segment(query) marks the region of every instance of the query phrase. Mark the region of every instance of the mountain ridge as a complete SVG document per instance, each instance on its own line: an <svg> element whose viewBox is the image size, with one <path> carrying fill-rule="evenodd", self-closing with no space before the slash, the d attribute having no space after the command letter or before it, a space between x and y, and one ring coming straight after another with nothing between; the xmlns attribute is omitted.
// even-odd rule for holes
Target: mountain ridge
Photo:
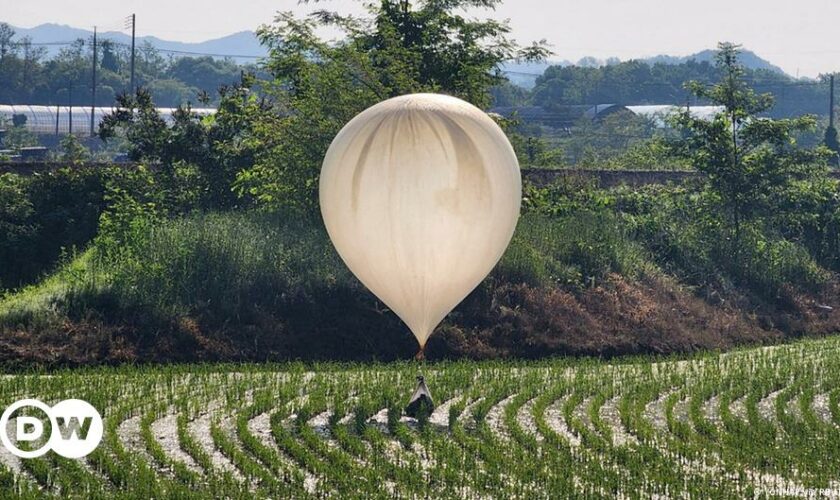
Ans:
<svg viewBox="0 0 840 500"><path fill-rule="evenodd" d="M147 42L162 52L177 54L197 55L230 56L239 63L253 62L267 55L267 51L259 42L254 32L246 30L199 42L183 42L163 39L152 35L138 36L136 42L138 47ZM570 65L597 66L618 63L618 58L600 59L589 57L584 57L575 62L564 60L539 63L506 63L502 69L515 84L527 87L533 86L536 76L543 73L547 67L554 65L566 66ZM21 28L12 26L18 39L28 35L34 43L48 43L71 42L79 38L88 39L93 35L93 31L55 23L45 23L31 28ZM713 60L716 50L706 49L686 56L674 56L663 54L645 58L634 58L650 64L678 64L691 60L700 62ZM743 50L741 58L743 64L750 69L763 69L786 74L782 69L749 50ZM130 35L122 32L111 31L99 33L100 39L110 39L117 43L124 44L130 43ZM48 55L53 55L61 49L59 45L48 45Z"/></svg>
<svg viewBox="0 0 840 500"><path fill-rule="evenodd" d="M200 55L205 54L219 56L230 56L238 62L252 62L268 54L261 44L253 31L241 31L232 34L199 42L183 42L163 39L150 35L136 36L136 46L141 47L146 41L162 52L176 53L185 53L189 55ZM93 35L93 31L54 23L46 23L30 28L21 28L12 26L16 33L17 40L28 35L34 43L50 43L71 42L80 38L87 39ZM119 44L130 44L131 38L129 34L117 31L98 32L99 39L109 39ZM61 47L57 45L51 45L46 47L50 56L58 52Z"/></svg>

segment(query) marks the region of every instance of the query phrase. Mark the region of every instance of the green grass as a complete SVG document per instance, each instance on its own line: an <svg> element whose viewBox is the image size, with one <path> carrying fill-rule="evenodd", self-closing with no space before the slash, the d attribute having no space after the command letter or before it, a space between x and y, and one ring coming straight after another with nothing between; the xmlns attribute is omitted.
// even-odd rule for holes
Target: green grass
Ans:
<svg viewBox="0 0 840 500"><path fill-rule="evenodd" d="M94 252L89 250L72 259L64 265L55 273L49 276L37 284L28 286L15 292L0 295L0 320L5 325L46 323L64 315L68 297L72 294L77 293L84 287L91 287L101 278L93 272L91 264Z"/></svg>
<svg viewBox="0 0 840 500"><path fill-rule="evenodd" d="M39 283L0 297L0 324L37 326L69 317L84 317L89 314L118 317L122 313L140 311L148 318L169 318L208 312L214 316L242 318L260 309L273 309L283 300L327 292L337 286L355 286L355 281L340 261L321 227L272 215L253 213L229 213L191 216L150 227L145 226L132 236L130 244L107 250L93 246L64 265L55 273Z"/></svg>
<svg viewBox="0 0 840 500"><path fill-rule="evenodd" d="M274 214L246 213L198 214L154 225L140 224L129 234L126 246L93 246L69 261L44 281L0 298L0 330L51 333L69 323L102 322L120 327L126 324L143 329L136 335L157 336L185 318L199 322L209 333L255 331L265 335L288 331L307 336L318 329L317 321L327 322L322 328L334 332L336 323L353 324L353 332L376 330L385 335L402 335L404 329L397 318L374 312L382 307L343 265L320 224ZM555 220L536 214L523 215L508 251L486 283L525 283L537 287L565 286L578 289L593 285L611 272L633 276L648 265L641 247L630 239L613 216L601 214L581 214ZM330 357L328 352L316 356Z"/></svg>
<svg viewBox="0 0 840 500"><path fill-rule="evenodd" d="M586 210L559 217L550 217L537 214L529 214L521 218L514 236L494 275L496 279L511 282L523 282L538 286L550 286L563 285L575 287L590 285L610 273L618 273L632 279L644 270L652 267L642 246L633 240L617 217L607 212L591 212Z"/></svg>
<svg viewBox="0 0 840 500"><path fill-rule="evenodd" d="M0 303L0 323L10 324L42 319L62 313L84 314L85 309L116 305L127 310L144 310L149 316L168 317L206 312L221 317L240 317L249 315L256 309L276 309L288 298L307 297L315 303L318 296L339 288L358 289L359 285L340 260L319 223L308 224L276 215L253 213L228 213L190 216L143 229L124 246L106 252L94 247L83 253L42 282L7 295ZM536 214L524 215L508 250L491 278L498 281L546 286L561 285L584 286L612 272L633 276L647 265L642 248L630 239L614 216L583 212L555 220Z"/></svg>
<svg viewBox="0 0 840 500"><path fill-rule="evenodd" d="M645 352L669 352L761 342L793 335L823 334L840 329L840 316L819 317L803 314L815 302L837 306L824 297L838 277L818 263L803 245L763 232L759 226L744 226L743 248L736 259L721 228L697 215L705 203L683 188L579 192L569 185L566 191L529 192L530 197L542 200L523 214L508 249L486 280L442 323L438 356L498 357L511 355L529 357L570 352L608 355ZM40 283L0 298L0 333L16 334L17 362L70 363L214 359L401 359L415 347L403 324L355 279L336 254L319 220L258 212L199 213L156 223L136 219L125 228L122 245L105 236ZM56 357L39 357L35 347L49 341ZM62 337L80 331L80 348ZM651 311L642 325L637 310ZM357 337L371 339L365 344L354 342Z"/></svg>
<svg viewBox="0 0 840 500"><path fill-rule="evenodd" d="M271 306L282 295L306 294L349 280L349 275L328 241L325 232L316 224L309 225L281 217L254 213L229 213L189 217L172 221L151 229L117 252L96 259L93 272L108 276L109 288L126 304L148 307L160 313L181 314L200 308L210 307L219 315L242 314L252 304Z"/></svg>

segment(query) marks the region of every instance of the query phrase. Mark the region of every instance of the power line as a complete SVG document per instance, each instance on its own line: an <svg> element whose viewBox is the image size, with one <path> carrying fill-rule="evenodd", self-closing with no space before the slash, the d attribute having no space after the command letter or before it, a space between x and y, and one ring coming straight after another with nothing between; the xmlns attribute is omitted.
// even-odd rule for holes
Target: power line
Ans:
<svg viewBox="0 0 840 500"><path fill-rule="evenodd" d="M92 53L92 68L91 66L92 74L91 102L90 125L90 136L94 136L95 122L94 114L95 114L96 93L97 87L97 74L96 70L97 66L97 27L94 26Z"/></svg>
<svg viewBox="0 0 840 500"><path fill-rule="evenodd" d="M207 52L191 51L154 47L157 52L189 55L204 56L249 59L257 60L266 56L235 54L213 53ZM81 38L73 41L39 42L31 42L27 45L36 46L69 46L78 43L85 46L86 40ZM130 48L132 44L110 40L111 45ZM27 42L12 42L11 46L26 46Z"/></svg>
<svg viewBox="0 0 840 500"><path fill-rule="evenodd" d="M203 56L236 58L259 59L265 57L263 56L236 54L213 53L205 52L191 51L154 47L156 51L166 53ZM130 47L129 44L121 42L112 42L112 44L117 46Z"/></svg>
<svg viewBox="0 0 840 500"><path fill-rule="evenodd" d="M85 39L81 38L73 41L66 41L44 42L12 42L10 45L19 47L28 45L35 46L64 46L73 45L80 42L81 44L85 44Z"/></svg>
<svg viewBox="0 0 840 500"><path fill-rule="evenodd" d="M132 14L126 18L126 29L128 26L129 21L131 28L130 63L130 92L133 94L135 91L135 40L136 18L136 14Z"/></svg>
<svg viewBox="0 0 840 500"><path fill-rule="evenodd" d="M172 49L167 49L155 48L160 52L179 54L190 55L199 55L215 57L240 58L255 59L253 60L264 58L265 56L246 55L238 54L231 54L209 53L189 51L178 50Z"/></svg>
<svg viewBox="0 0 840 500"><path fill-rule="evenodd" d="M825 86L827 82L819 81L760 81L744 79L743 83L758 89L781 89L783 93L785 88ZM266 56L216 53L170 49L154 47L157 52L190 56L221 57L225 58L259 60ZM683 84L674 82L635 82L633 87L661 87L677 89L681 89ZM115 46L129 47L131 51L131 87L134 88L134 59L135 53L134 38L132 35L132 44L128 44L111 40L110 43ZM54 46L71 45L78 43L85 45L85 39L79 39L71 42L31 42L30 45L37 46ZM528 72L502 70L502 74L541 77L546 75ZM126 18L126 28L131 28L133 36L136 18L132 15ZM600 85L608 90L613 84L601 83ZM711 85L716 82L700 81L698 82L705 85ZM22 46L26 44L21 42L13 42L12 45Z"/></svg>
<svg viewBox="0 0 840 500"><path fill-rule="evenodd" d="M258 55L216 53L170 49L155 47L158 52L188 55L232 58L257 60L266 57ZM826 85L826 83L821 81L766 82L744 79L743 82L753 86L811 86ZM501 73L509 75L513 75L539 77L545 76L545 73L536 73L502 69ZM29 45L57 46L64 45L72 45L81 40L84 45L84 39L79 39L75 41L51 42L33 42ZM666 82L638 82L633 84L635 86L678 86L682 84ZM126 47L130 47L130 44L111 40L112 45ZM698 83L707 84L713 84L717 82L701 81ZM14 42L10 45L25 45L21 42ZM564 67L578 67L573 65Z"/></svg>

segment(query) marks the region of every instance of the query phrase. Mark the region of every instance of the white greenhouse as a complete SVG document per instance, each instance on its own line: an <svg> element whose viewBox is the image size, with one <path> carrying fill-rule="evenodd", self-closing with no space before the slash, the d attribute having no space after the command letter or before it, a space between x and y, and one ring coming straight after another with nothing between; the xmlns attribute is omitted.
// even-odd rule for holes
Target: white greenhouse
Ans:
<svg viewBox="0 0 840 500"><path fill-rule="evenodd" d="M0 105L0 123L7 122L6 126L11 126L15 115L25 116L25 122L23 126L29 131L38 134L49 135L63 135L71 132L75 135L85 137L90 135L91 107L72 106L72 110L69 106L19 105ZM94 114L94 134L98 129L99 125L105 115L112 113L115 108L109 107L97 107L92 109ZM177 108L157 108L157 110L167 122L171 122L173 114ZM204 116L215 113L215 108L192 108L192 112Z"/></svg>

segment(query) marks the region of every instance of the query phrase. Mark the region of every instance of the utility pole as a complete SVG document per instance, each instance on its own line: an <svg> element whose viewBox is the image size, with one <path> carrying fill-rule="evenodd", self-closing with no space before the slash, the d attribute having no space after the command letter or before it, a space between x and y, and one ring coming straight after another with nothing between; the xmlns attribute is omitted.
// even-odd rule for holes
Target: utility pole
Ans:
<svg viewBox="0 0 840 500"><path fill-rule="evenodd" d="M72 99L72 82L68 87L68 135L72 135L73 120L72 109L73 104Z"/></svg>
<svg viewBox="0 0 840 500"><path fill-rule="evenodd" d="M130 92L133 94L135 91L135 50L136 18L136 14L132 14L128 20L126 21L131 23L131 43L130 66Z"/></svg>
<svg viewBox="0 0 840 500"><path fill-rule="evenodd" d="M830 77L830 98L829 121L829 127L834 127L834 111L835 107L834 92L835 89L834 84L835 77L833 73Z"/></svg>
<svg viewBox="0 0 840 500"><path fill-rule="evenodd" d="M97 68L97 29L95 25L94 28L92 54L92 95L90 121L90 136L94 137L95 119L96 98L97 82L96 78Z"/></svg>

